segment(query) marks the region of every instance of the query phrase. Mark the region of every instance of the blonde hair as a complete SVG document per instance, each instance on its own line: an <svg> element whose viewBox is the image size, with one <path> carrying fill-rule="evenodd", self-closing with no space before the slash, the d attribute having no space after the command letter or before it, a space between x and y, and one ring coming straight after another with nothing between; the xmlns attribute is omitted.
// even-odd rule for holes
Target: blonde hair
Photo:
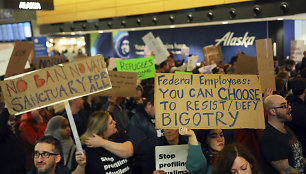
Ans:
<svg viewBox="0 0 306 174"><path fill-rule="evenodd" d="M103 137L104 139L104 133L107 129L108 123L110 116L110 114L106 111L95 111L97 112L93 112L89 117L89 119L86 131L85 132L80 138L82 144L85 144L85 141L87 137L92 137L92 133L95 133Z"/></svg>

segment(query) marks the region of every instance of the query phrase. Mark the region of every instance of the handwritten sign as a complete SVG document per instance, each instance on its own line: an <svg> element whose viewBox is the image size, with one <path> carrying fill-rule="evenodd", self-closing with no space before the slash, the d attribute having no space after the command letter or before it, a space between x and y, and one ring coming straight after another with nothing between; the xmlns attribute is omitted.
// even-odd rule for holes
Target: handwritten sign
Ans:
<svg viewBox="0 0 306 174"><path fill-rule="evenodd" d="M155 77L155 109L156 129L163 129L176 128L183 126L195 129L214 129L219 128L223 129L246 128L264 128L264 116L262 98L262 94L259 81L256 75L227 75L211 74L203 75L195 74L191 75L185 74L175 74L157 73Z"/></svg>
<svg viewBox="0 0 306 174"><path fill-rule="evenodd" d="M200 68L198 69L201 74L212 74L212 70L218 65L214 64L211 64L213 65L208 65Z"/></svg>
<svg viewBox="0 0 306 174"><path fill-rule="evenodd" d="M119 97L135 97L136 93L137 75L137 73L133 72L123 72L113 71L109 71L109 76L111 81L112 87L112 89L100 92L95 94L95 95L102 96L109 96L115 94Z"/></svg>
<svg viewBox="0 0 306 174"><path fill-rule="evenodd" d="M53 66L59 64L65 63L66 62L66 58L63 56L53 56L51 57L37 57L36 60L37 64L36 62L36 67L39 69Z"/></svg>
<svg viewBox="0 0 306 174"><path fill-rule="evenodd" d="M305 51L304 40L291 40L291 56L290 58L297 62L301 62L303 57L303 52Z"/></svg>
<svg viewBox="0 0 306 174"><path fill-rule="evenodd" d="M33 50L33 43L27 42L21 42L17 41L15 44L14 49L11 56L8 66L6 70L5 77L9 77L15 75L24 73L24 68L32 50Z"/></svg>
<svg viewBox="0 0 306 174"><path fill-rule="evenodd" d="M192 72L188 72L180 71L176 71L173 73L178 74L194 74Z"/></svg>
<svg viewBox="0 0 306 174"><path fill-rule="evenodd" d="M276 90L275 78L274 71L273 51L272 46L272 40L270 39L261 39L255 41L256 43L257 60L258 70L261 86L261 88L264 92L267 88L273 88L271 89Z"/></svg>
<svg viewBox="0 0 306 174"><path fill-rule="evenodd" d="M187 170L186 167L186 162L188 151L188 145L171 145L167 146L156 146L155 149L156 169L157 170L164 170L164 172L169 173L178 173L176 174L183 173Z"/></svg>
<svg viewBox="0 0 306 174"><path fill-rule="evenodd" d="M187 71L191 71L196 68L199 57L197 56L190 56L189 58L188 56L187 70Z"/></svg>
<svg viewBox="0 0 306 174"><path fill-rule="evenodd" d="M154 57L152 56L153 57L141 58L130 59L118 60L116 62L117 66L117 70L123 72L137 72L138 74L138 79L142 80L145 79L154 77L155 71Z"/></svg>
<svg viewBox="0 0 306 174"><path fill-rule="evenodd" d="M210 45L210 46L203 47L203 54L205 58L205 62L209 65L215 63L218 65L222 63L223 61L223 57L221 48L218 44L217 46Z"/></svg>
<svg viewBox="0 0 306 174"><path fill-rule="evenodd" d="M55 66L31 72L26 75L8 80L2 81L1 86L5 101L11 114L20 114L35 109L44 107L72 99L106 90L111 88L111 84L102 55L100 55L69 63L63 64L63 66Z"/></svg>
<svg viewBox="0 0 306 174"><path fill-rule="evenodd" d="M158 64L159 64L166 60L169 55L169 53L159 37L155 38L151 31L147 34L142 38L145 43L148 47L155 55L155 63Z"/></svg>

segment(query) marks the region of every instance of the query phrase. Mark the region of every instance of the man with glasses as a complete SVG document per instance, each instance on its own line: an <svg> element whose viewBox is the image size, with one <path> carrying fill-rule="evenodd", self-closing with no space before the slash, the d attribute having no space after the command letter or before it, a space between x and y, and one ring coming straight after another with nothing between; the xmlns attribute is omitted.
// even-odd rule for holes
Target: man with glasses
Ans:
<svg viewBox="0 0 306 174"><path fill-rule="evenodd" d="M69 168L65 166L62 165L60 161L62 160L61 153L62 151L60 142L55 138L51 136L45 136L41 138L36 142L36 143L33 154L35 168L34 166L27 174L71 174L71 172ZM81 156L83 155L79 152L76 152L76 161L78 164L77 168L74 170L73 174L81 174L85 173L85 170L86 158Z"/></svg>
<svg viewBox="0 0 306 174"><path fill-rule="evenodd" d="M260 159L263 174L286 173L304 173L305 160L302 154L302 147L300 143L294 134L285 124L285 122L289 122L292 120L291 111L291 107L283 97L278 95L271 95L266 98L264 102L264 107L267 113L268 121L265 129L262 133L260 137L259 143L261 156L261 161Z"/></svg>

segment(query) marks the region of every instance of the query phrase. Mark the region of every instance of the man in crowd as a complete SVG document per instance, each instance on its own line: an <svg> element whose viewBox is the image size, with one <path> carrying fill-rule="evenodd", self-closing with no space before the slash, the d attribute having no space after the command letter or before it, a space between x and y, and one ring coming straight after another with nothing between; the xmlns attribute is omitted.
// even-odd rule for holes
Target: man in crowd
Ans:
<svg viewBox="0 0 306 174"><path fill-rule="evenodd" d="M306 114L306 103L305 99L306 95L306 79L304 78L296 78L291 81L292 89L293 94L287 97L287 101L291 104L292 110L291 112L292 116L292 121L287 123L286 125L288 125L293 131L300 142L301 142L303 150L303 155L306 156Z"/></svg>
<svg viewBox="0 0 306 174"><path fill-rule="evenodd" d="M283 97L278 95L271 95L266 98L264 102L264 107L267 113L268 118L268 122L265 128L260 137L259 143L261 154L261 159L262 169L263 173L271 174L278 173L304 173L305 161L304 157L302 155L302 147L300 143L292 131L286 126L285 127L285 122L288 122L292 120L291 111L291 107Z"/></svg>
<svg viewBox="0 0 306 174"><path fill-rule="evenodd" d="M71 171L68 167L64 166L61 161L62 159L62 150L60 142L55 138L51 136L43 136L43 137L39 139L36 143L34 150L33 156L34 160L34 167L26 174L72 174L70 173L77 174L85 174L86 157L82 156L81 152L76 152L75 155L75 159L78 164L77 168L72 172Z"/></svg>
<svg viewBox="0 0 306 174"><path fill-rule="evenodd" d="M153 173L155 167L154 165L155 161L154 152L155 145L157 141L157 132L155 129L154 121L155 116L154 105L154 98L153 93L147 97L145 97L143 102L144 106L139 110L136 113L131 119L128 128L128 137L132 142L134 149L134 155L135 161L133 174L138 174Z"/></svg>
<svg viewBox="0 0 306 174"><path fill-rule="evenodd" d="M28 174L32 174L36 173L41 174L41 173L48 174L52 174L62 172L60 173L67 174L72 172L68 169L68 168L58 164L61 160L61 145L59 141L51 136L44 136L37 141L35 146L33 155L35 168L31 168L33 169L28 172Z"/></svg>

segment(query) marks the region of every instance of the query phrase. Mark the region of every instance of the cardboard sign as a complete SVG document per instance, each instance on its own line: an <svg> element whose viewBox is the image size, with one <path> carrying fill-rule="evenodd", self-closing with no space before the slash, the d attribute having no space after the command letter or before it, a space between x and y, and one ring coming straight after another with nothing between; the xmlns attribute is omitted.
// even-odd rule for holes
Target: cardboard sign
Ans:
<svg viewBox="0 0 306 174"><path fill-rule="evenodd" d="M188 56L187 70L187 71L191 71L196 68L199 57L197 56L190 56L189 58Z"/></svg>
<svg viewBox="0 0 306 174"><path fill-rule="evenodd" d="M100 55L69 63L64 64L61 66L55 66L31 72L20 77L13 77L9 80L5 80L1 82L1 86L5 101L9 111L12 114L20 114L25 112L55 104L61 102L84 96L106 90L111 88L111 83L104 63L103 57Z"/></svg>
<svg viewBox="0 0 306 174"><path fill-rule="evenodd" d="M169 53L159 37L155 38L151 31L147 34L142 38L145 43L152 52L154 53L155 57L155 63L158 64L159 64L166 60L169 55Z"/></svg>
<svg viewBox="0 0 306 174"><path fill-rule="evenodd" d="M303 57L303 53L305 49L304 42L304 40L291 40L291 55L290 59L291 59L297 62L301 62Z"/></svg>
<svg viewBox="0 0 306 174"><path fill-rule="evenodd" d="M272 40L270 39L261 39L255 41L256 43L257 60L258 70L261 86L262 91L264 91L268 88L272 88L275 92L276 88L275 81L274 68L273 53L272 44Z"/></svg>
<svg viewBox="0 0 306 174"><path fill-rule="evenodd" d="M24 68L31 52L33 49L33 43L27 42L21 42L17 41L15 44L14 49L11 56L8 66L6 70L5 77L9 77L15 75L20 74L24 72Z"/></svg>
<svg viewBox="0 0 306 174"><path fill-rule="evenodd" d="M122 60L122 58L110 58L109 60L109 64L107 68L108 68L109 71L111 71L115 68L117 67L116 64L117 59L118 60Z"/></svg>
<svg viewBox="0 0 306 174"><path fill-rule="evenodd" d="M177 173L177 174L181 173L185 173L186 169L186 163L188 151L188 145L169 145L167 146L156 146L155 149L156 169L157 170L162 170L167 173Z"/></svg>
<svg viewBox="0 0 306 174"><path fill-rule="evenodd" d="M66 58L66 57L61 55L61 56L44 57L37 57L36 60L36 65L37 69L39 69L53 66L59 64L65 63L67 59Z"/></svg>
<svg viewBox="0 0 306 174"><path fill-rule="evenodd" d="M259 81L256 75L228 75L210 74L204 75L194 74L190 75L186 74L176 74L156 73L155 80L155 102L154 106L155 110L156 128L159 129L165 129L178 128L182 126L188 127L194 129L224 129L247 128L259 128L263 129L265 125L264 120L264 114L262 98L262 93L260 87Z"/></svg>
<svg viewBox="0 0 306 174"><path fill-rule="evenodd" d="M145 79L154 77L155 71L156 73L154 61L154 57L152 56L153 57L141 58L130 59L118 60L116 62L117 66L117 70L123 72L137 72L138 74L138 79L142 80Z"/></svg>
<svg viewBox="0 0 306 174"><path fill-rule="evenodd" d="M254 74L254 75L258 74L257 61L256 57L253 57L242 54L239 54L238 56L237 65L235 70L235 74Z"/></svg>
<svg viewBox="0 0 306 174"><path fill-rule="evenodd" d="M109 76L111 81L112 87L112 89L105 91L100 92L95 94L95 95L102 96L109 96L115 94L119 97L135 97L136 93L137 77L137 73L133 72L123 72L113 71L109 71Z"/></svg>
<svg viewBox="0 0 306 174"><path fill-rule="evenodd" d="M10 58L10 57L12 54L14 48L13 46L11 47L4 48L0 50L0 76L6 75L5 74L5 73L7 69ZM27 61L25 66L24 69L26 69L30 68L30 65L28 61Z"/></svg>
<svg viewBox="0 0 306 174"><path fill-rule="evenodd" d="M211 46L213 45L209 46L203 47L203 52L205 61L208 65L216 63L217 65L222 63L223 61L223 57L221 47L219 45L215 46Z"/></svg>

